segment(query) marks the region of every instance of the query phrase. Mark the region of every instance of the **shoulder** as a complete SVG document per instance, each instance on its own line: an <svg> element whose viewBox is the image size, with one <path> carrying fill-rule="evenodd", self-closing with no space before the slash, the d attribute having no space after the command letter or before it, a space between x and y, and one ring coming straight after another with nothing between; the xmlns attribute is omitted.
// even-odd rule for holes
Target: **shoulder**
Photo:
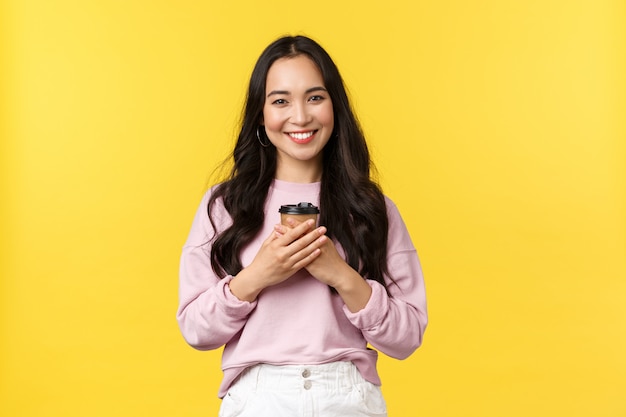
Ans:
<svg viewBox="0 0 626 417"><path fill-rule="evenodd" d="M220 183L210 187L209 189L205 191L197 210L194 222L197 225L208 231L212 230L215 226L219 230L223 229L231 221L230 216L224 205L223 192L220 191L220 187L225 183Z"/></svg>
<svg viewBox="0 0 626 417"><path fill-rule="evenodd" d="M401 216L398 208L394 201L389 197L386 195L384 195L385 204L388 218L390 223L395 220L400 219L401 221Z"/></svg>
<svg viewBox="0 0 626 417"><path fill-rule="evenodd" d="M211 186L206 192L203 198L202 203L208 215L216 220L217 219L222 219L230 217L224 203L228 184L227 182L223 182Z"/></svg>
<svg viewBox="0 0 626 417"><path fill-rule="evenodd" d="M408 229L396 204L389 197L385 195L385 201L388 219L389 244L392 251L414 250L414 248Z"/></svg>

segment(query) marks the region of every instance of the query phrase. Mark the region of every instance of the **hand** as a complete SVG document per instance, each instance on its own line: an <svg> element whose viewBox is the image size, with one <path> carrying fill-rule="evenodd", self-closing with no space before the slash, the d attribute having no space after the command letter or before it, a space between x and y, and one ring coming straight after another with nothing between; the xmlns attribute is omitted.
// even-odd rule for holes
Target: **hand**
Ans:
<svg viewBox="0 0 626 417"><path fill-rule="evenodd" d="M305 267L310 274L318 280L336 289L338 293L350 311L356 312L365 307L370 298L372 290L363 277L349 265L340 255L331 239L325 236L323 236L316 241L322 243L317 250L319 253ZM277 227L276 231L281 234L285 234L301 226L295 219L287 219L288 224L293 225L293 229L283 226Z"/></svg>
<svg viewBox="0 0 626 417"><path fill-rule="evenodd" d="M314 225L313 219L290 228L277 225L271 235L264 241L251 264L234 277L229 284L232 293L240 299L246 301L253 301L264 288L281 283L287 279L300 269L307 266L321 253L320 248L328 239L324 234L327 230L323 227L312 229Z"/></svg>
<svg viewBox="0 0 626 417"><path fill-rule="evenodd" d="M319 254L309 263L305 267L311 275L320 281L331 286L335 286L337 278L342 275L341 272L345 272L346 268L352 269L339 254L333 242L323 235L324 241L319 247ZM277 225L276 230L279 235L285 235L291 231L295 230L303 224L296 220L288 217L286 220L287 225Z"/></svg>

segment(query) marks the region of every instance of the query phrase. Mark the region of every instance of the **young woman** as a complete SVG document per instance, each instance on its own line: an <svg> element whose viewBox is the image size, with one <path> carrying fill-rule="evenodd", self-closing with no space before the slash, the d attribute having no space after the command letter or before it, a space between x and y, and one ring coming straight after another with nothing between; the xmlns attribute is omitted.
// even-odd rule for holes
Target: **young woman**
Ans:
<svg viewBox="0 0 626 417"><path fill-rule="evenodd" d="M377 350L399 359L407 358L421 343L427 320L423 277L416 251L397 209L370 178L370 158L363 134L351 109L340 74L326 51L306 36L280 38L267 47L258 60L251 76L239 137L233 152L234 166L229 178L209 191L200 204L182 254L180 274L180 303L176 317L187 343L200 350L224 347L222 361L223 378L219 393L223 400L219 416L386 416L386 406L379 387L381 383L376 368ZM320 208L319 226L312 220L300 223L293 217L281 226L279 208L283 205L309 201Z"/></svg>

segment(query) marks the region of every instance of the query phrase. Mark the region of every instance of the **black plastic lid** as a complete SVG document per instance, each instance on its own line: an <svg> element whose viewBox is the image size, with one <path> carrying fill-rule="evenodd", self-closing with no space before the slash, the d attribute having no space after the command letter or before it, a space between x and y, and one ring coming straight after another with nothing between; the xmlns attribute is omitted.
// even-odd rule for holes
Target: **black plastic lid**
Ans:
<svg viewBox="0 0 626 417"><path fill-rule="evenodd" d="M319 210L318 207L308 202L301 202L296 205L282 205L279 210L279 213L288 214L292 214L296 215L301 214L319 214Z"/></svg>

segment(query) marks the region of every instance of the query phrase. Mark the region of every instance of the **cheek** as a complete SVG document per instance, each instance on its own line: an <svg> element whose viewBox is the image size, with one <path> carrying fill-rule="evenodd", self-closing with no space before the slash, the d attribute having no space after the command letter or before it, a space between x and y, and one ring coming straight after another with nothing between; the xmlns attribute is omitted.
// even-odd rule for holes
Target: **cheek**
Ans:
<svg viewBox="0 0 626 417"><path fill-rule="evenodd" d="M334 118L333 109L330 105L329 108L325 108L324 111L319 114L318 119L321 123L325 125L330 127L334 127Z"/></svg>
<svg viewBox="0 0 626 417"><path fill-rule="evenodd" d="M275 112L264 110L263 113L263 123L265 126L266 130L271 131L277 131L281 130L283 122L281 118Z"/></svg>
<svg viewBox="0 0 626 417"><path fill-rule="evenodd" d="M326 103L322 106L318 106L315 110L315 119L318 123L322 124L327 127L333 127L335 123L335 117L333 113L333 105L330 103Z"/></svg>

